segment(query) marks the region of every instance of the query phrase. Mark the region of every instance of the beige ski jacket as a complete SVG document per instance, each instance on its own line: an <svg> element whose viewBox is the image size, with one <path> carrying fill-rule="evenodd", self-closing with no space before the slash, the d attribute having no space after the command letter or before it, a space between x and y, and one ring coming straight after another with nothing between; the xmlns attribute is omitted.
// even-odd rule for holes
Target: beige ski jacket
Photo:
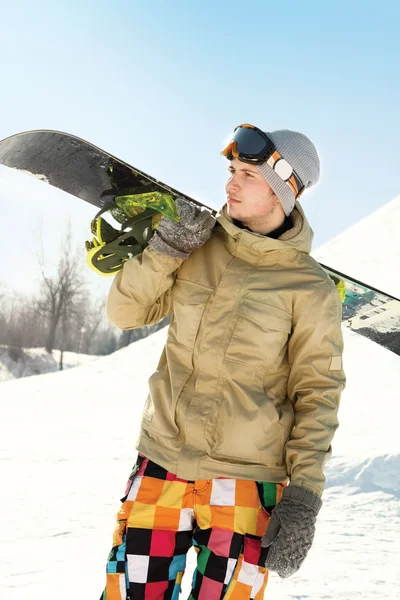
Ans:
<svg viewBox="0 0 400 600"><path fill-rule="evenodd" d="M108 317L118 328L129 329L155 323L168 315L172 315L167 341L156 371L149 380L149 395L145 404L137 450L179 477L190 480L224 477L273 482L287 481L321 495L325 484L323 466L331 451L331 441L338 425L337 415L340 395L345 383L342 361L341 302L334 284L310 254L313 233L298 202L293 213L294 226L277 240L239 228L228 219L224 209L220 212L211 239L185 261L161 255L149 247L140 255L128 261L114 279L108 298Z"/></svg>

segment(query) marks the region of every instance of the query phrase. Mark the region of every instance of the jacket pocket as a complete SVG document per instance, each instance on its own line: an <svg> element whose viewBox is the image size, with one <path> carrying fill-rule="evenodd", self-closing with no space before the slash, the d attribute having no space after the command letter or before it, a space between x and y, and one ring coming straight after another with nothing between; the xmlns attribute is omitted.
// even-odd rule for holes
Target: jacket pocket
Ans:
<svg viewBox="0 0 400 600"><path fill-rule="evenodd" d="M292 326L291 315L282 309L256 300L247 294L242 300L238 310L238 315L233 334L225 354L225 358L230 361L253 366L266 370L272 366L280 356L286 352L286 346Z"/></svg>
<svg viewBox="0 0 400 600"><path fill-rule="evenodd" d="M216 439L211 451L212 458L244 463L261 464L268 468L275 468L284 466L284 449L287 436L287 432L278 419L278 415L275 408L266 398L255 394L238 406L235 390L225 384L224 398L221 406L217 426Z"/></svg>
<svg viewBox="0 0 400 600"><path fill-rule="evenodd" d="M194 348L195 343L200 323L208 300L213 292L213 288L187 280L177 278L172 289L173 307L173 316L169 330L169 341L177 343L190 349Z"/></svg>

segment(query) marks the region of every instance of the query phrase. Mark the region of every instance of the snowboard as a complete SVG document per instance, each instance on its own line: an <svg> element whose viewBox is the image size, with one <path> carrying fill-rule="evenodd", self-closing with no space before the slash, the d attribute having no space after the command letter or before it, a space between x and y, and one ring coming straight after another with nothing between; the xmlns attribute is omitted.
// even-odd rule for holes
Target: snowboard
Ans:
<svg viewBox="0 0 400 600"><path fill-rule="evenodd" d="M91 204L102 211L107 209L118 223L128 223L129 234L129 218L142 213L151 215L150 232L142 230L134 236L141 237L140 244L134 247L133 255L145 247L162 214L174 219L174 200L178 197L184 197L215 214L216 211L176 189L160 181L86 141L75 136L62 132L46 130L39 130L19 133L0 141L0 164L20 171L24 171L50 184ZM343 325L400 355L400 303L399 299L325 265L321 265L335 283L341 295L343 304Z"/></svg>

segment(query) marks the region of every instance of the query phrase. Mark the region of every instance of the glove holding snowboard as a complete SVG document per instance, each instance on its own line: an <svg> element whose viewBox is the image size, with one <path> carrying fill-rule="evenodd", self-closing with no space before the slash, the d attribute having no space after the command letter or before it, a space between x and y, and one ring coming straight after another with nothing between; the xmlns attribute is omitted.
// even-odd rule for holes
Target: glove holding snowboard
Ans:
<svg viewBox="0 0 400 600"><path fill-rule="evenodd" d="M267 570L277 572L281 578L286 578L298 571L312 545L314 539L316 518L322 504L321 498L310 491L296 486L290 485L284 489L282 498L272 511L267 531L262 540L262 547L269 547L269 549L265 564Z"/></svg>
<svg viewBox="0 0 400 600"><path fill-rule="evenodd" d="M216 221L210 212L183 198L177 198L175 203L179 218L179 222L163 217L152 238L150 239L149 244L153 249L162 254L175 258L182 258L186 259L191 253L202 246L211 236L212 230Z"/></svg>

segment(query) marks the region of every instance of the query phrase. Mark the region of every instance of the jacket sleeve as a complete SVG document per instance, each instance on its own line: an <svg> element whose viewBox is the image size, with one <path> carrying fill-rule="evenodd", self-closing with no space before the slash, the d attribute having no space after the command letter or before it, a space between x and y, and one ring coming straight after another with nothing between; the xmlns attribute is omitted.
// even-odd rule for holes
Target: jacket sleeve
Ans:
<svg viewBox="0 0 400 600"><path fill-rule="evenodd" d="M132 329L156 323L172 313L172 288L175 281L177 271L184 259L170 258L155 251L151 247L147 247L143 253L125 262L121 271L116 274L108 295L107 308L107 314L110 321L120 329Z"/></svg>
<svg viewBox="0 0 400 600"><path fill-rule="evenodd" d="M341 393L345 386L345 377L342 366L343 338L341 328L341 300L333 283L329 280L321 282L319 290L315 290L294 308L292 333L289 341L288 354L291 369L288 382L288 394L294 408L295 424L285 448L286 463L291 483L309 490L318 495L322 495L326 483L323 471L325 462L331 456L331 442L338 425L338 410Z"/></svg>

